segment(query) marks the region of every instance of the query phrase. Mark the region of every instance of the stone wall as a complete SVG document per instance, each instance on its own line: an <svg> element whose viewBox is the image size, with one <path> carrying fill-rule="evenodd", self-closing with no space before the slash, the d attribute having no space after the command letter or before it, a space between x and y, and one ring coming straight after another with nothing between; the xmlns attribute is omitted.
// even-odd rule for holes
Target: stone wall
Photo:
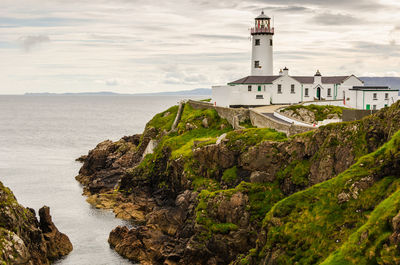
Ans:
<svg viewBox="0 0 400 265"><path fill-rule="evenodd" d="M368 110L350 109L343 109L342 118L343 121L350 121L359 120L366 116L376 113L379 110Z"/></svg>
<svg viewBox="0 0 400 265"><path fill-rule="evenodd" d="M253 126L260 128L271 128L277 131L285 133L289 136L295 134L313 130L314 128L307 127L291 124L287 124L268 117L252 110L241 108L227 108L223 107L215 106L210 103L190 100L189 99L188 104L190 104L192 108L197 109L215 109L221 118L225 118L231 124L234 129L242 129L239 123L244 121L250 119Z"/></svg>
<svg viewBox="0 0 400 265"><path fill-rule="evenodd" d="M219 115L221 117L225 119L231 124L234 129L239 129L243 128L239 125L240 122L244 122L246 120L250 118L248 109L240 108L230 108L215 106L211 104L210 103L197 101L190 100L189 99L188 104L190 104L192 108L197 109L215 109Z"/></svg>

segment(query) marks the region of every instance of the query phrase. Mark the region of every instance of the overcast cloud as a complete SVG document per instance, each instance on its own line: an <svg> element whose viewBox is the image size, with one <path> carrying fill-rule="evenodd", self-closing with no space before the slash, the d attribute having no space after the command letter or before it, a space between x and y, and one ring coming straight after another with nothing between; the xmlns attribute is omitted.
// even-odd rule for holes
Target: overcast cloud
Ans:
<svg viewBox="0 0 400 265"><path fill-rule="evenodd" d="M254 17L264 10L267 15L274 18L275 34L274 72L287 65L293 75L313 75L318 68L324 75L347 74L383 76L400 76L400 2L396 0L268 0L230 0L210 1L178 0L161 1L127 0L0 0L0 94L19 94L27 92L52 92L111 91L125 93L135 93L191 89L225 83L248 75L250 71L251 44L249 38L249 28L253 25Z"/></svg>

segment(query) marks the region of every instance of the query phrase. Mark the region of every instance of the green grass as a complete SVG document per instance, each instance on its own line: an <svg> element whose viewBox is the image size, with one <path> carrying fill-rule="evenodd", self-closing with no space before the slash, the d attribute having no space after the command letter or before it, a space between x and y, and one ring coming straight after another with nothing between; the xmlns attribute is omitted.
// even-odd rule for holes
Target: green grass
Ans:
<svg viewBox="0 0 400 265"><path fill-rule="evenodd" d="M238 178L237 173L237 167L235 166L229 169L225 170L222 176L222 181L224 181L226 183L234 183L237 179Z"/></svg>
<svg viewBox="0 0 400 265"><path fill-rule="evenodd" d="M283 194L280 190L277 182L273 183L255 183L241 182L239 185L232 189L211 191L209 190L202 190L199 196L199 202L196 211L196 223L202 225L207 233L206 239L211 238L214 233L222 233L227 232L215 228L218 227L229 227L231 231L234 226L230 224L220 223L220 221L213 218L209 213L209 210L219 206L214 204L213 205L213 200L217 195L219 199L216 201L229 200L236 193L240 192L248 196L249 204L247 205L245 210L249 212L251 217L250 221L256 226L261 224L262 219L275 203L283 198ZM236 228L240 224L234 224Z"/></svg>
<svg viewBox="0 0 400 265"><path fill-rule="evenodd" d="M350 264L368 265L369 264L400 264L400 253L394 246L390 246L388 238L393 232L393 231L390 225L392 218L400 211L400 191L397 191L377 206L371 213L366 223L350 236L348 241L342 245L340 249L334 252L322 263L323 265Z"/></svg>
<svg viewBox="0 0 400 265"><path fill-rule="evenodd" d="M278 172L276 176L278 180L282 181L286 178L290 178L293 184L297 185L298 186L304 187L308 186L309 182L310 169L311 163L309 160L305 160L297 161L298 160L291 162L287 167Z"/></svg>
<svg viewBox="0 0 400 265"><path fill-rule="evenodd" d="M245 152L248 148L256 145L261 142L266 141L283 141L287 140L286 134L278 132L273 129L267 128L250 128L248 129L232 131L227 134L226 139L228 139L227 146L230 149L236 151Z"/></svg>
<svg viewBox="0 0 400 265"><path fill-rule="evenodd" d="M164 130L169 131L171 128L176 116L178 110L178 106L174 106L167 109L167 110L157 114L147 123L146 128L151 127L158 129L160 131Z"/></svg>
<svg viewBox="0 0 400 265"><path fill-rule="evenodd" d="M277 261L278 264L317 264L321 262L337 249L355 232L371 218L379 215L372 212L384 200L400 189L400 179L390 176L382 175L385 168L392 165L394 159L399 156L400 132L397 132L390 141L374 152L359 159L357 163L341 174L332 179L314 186L304 191L298 192L282 200L273 206L263 220L263 230L266 235L266 240L264 245L257 250L260 258L264 257L268 251L279 245L282 252ZM365 186L364 190L358 190L357 196L342 204L338 203L338 195L343 192L350 193L358 181L363 181L370 176L376 176L372 186Z"/></svg>

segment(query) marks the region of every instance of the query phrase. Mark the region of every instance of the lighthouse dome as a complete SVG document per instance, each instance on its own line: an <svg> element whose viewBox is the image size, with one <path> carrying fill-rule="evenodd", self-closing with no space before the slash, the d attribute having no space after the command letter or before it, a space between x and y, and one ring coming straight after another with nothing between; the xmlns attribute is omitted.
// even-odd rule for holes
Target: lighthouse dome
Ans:
<svg viewBox="0 0 400 265"><path fill-rule="evenodd" d="M257 17L256 16L256 20L267 20L272 19L263 13L265 12L263 10L260 15Z"/></svg>

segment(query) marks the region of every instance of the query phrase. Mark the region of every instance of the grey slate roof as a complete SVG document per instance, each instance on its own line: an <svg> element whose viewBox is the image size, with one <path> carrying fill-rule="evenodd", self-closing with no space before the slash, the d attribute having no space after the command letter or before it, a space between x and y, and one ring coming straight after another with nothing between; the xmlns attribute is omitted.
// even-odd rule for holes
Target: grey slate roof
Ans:
<svg viewBox="0 0 400 265"><path fill-rule="evenodd" d="M232 82L228 83L231 84L270 84L275 80L279 78L281 76L248 76Z"/></svg>
<svg viewBox="0 0 400 265"><path fill-rule="evenodd" d="M332 76L330 77L322 77L322 83L325 84L339 84L349 77L350 76ZM306 84L310 84L314 83L314 76L292 76L292 77L301 83Z"/></svg>
<svg viewBox="0 0 400 265"><path fill-rule="evenodd" d="M281 76L277 75L275 76L248 76L235 81L228 83L233 85L238 84L270 84ZM325 84L339 84L349 77L350 76L333 76L331 77L322 77L322 83ZM313 84L314 82L314 76L289 76L291 77L299 82L303 84Z"/></svg>
<svg viewBox="0 0 400 265"><path fill-rule="evenodd" d="M399 91L399 89L394 89L396 88L391 89L390 87L386 86L352 86L354 87L349 90L362 90L366 91L368 90L372 90L377 91L375 90L390 91Z"/></svg>

